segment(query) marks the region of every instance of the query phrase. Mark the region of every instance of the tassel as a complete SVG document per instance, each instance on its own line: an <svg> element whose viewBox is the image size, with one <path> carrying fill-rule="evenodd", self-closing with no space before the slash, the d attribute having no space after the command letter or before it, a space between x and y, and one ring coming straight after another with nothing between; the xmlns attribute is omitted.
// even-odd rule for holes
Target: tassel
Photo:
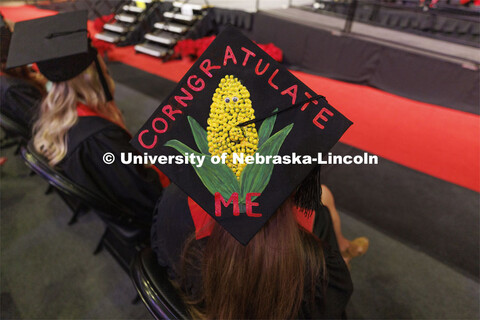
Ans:
<svg viewBox="0 0 480 320"><path fill-rule="evenodd" d="M301 183L297 188L295 194L294 199L296 206L305 210L305 215L311 215L312 211L316 210L321 204L321 197L322 193L320 177L321 166L317 165L310 173ZM307 213L310 212L310 214Z"/></svg>

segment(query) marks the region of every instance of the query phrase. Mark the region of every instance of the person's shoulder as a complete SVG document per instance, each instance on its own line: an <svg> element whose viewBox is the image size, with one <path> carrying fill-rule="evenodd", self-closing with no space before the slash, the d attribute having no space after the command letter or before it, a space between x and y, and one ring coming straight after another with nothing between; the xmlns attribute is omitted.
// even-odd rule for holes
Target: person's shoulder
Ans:
<svg viewBox="0 0 480 320"><path fill-rule="evenodd" d="M77 123L71 128L69 130L67 134L68 138L68 148L67 157L81 146L90 145L108 145L120 140L122 142L128 142L129 139L127 133L122 128L108 120L98 116L89 116L85 117L78 117Z"/></svg>
<svg viewBox="0 0 480 320"><path fill-rule="evenodd" d="M2 82L2 85L4 85L8 88L17 86L30 85L31 85L29 82L21 78L10 76L5 74L1 74L3 75L0 75L0 78Z"/></svg>
<svg viewBox="0 0 480 320"><path fill-rule="evenodd" d="M164 189L161 197L158 202L156 210L157 213L170 213L175 214L176 208L181 209L182 212L189 211L188 206L188 197L178 186L173 183L170 183L169 186Z"/></svg>
<svg viewBox="0 0 480 320"><path fill-rule="evenodd" d="M158 201L155 209L151 233L151 246L155 253L160 264L164 266L168 266L173 270L180 258L185 240L195 231L188 205L188 196L182 191L172 182L168 187L164 189L161 197Z"/></svg>
<svg viewBox="0 0 480 320"><path fill-rule="evenodd" d="M129 133L126 130L110 120L98 115L90 115L86 116L79 116L78 120L74 126L70 129L69 133L77 134L86 138L93 135L100 134L107 135L105 136L111 135L115 136L116 135L127 136L129 141L130 139Z"/></svg>
<svg viewBox="0 0 480 320"><path fill-rule="evenodd" d="M110 130L116 130L121 129L119 126L106 119L99 116L79 116L77 122L71 129L72 133L77 131L83 133L83 135L88 136L94 134L98 132Z"/></svg>
<svg viewBox="0 0 480 320"><path fill-rule="evenodd" d="M23 93L35 99L41 99L42 95L39 89L33 84L29 81L25 79L11 76L3 74L4 75L0 75L1 91L3 96L6 96L8 94L14 94L16 93L21 94Z"/></svg>
<svg viewBox="0 0 480 320"><path fill-rule="evenodd" d="M188 196L173 183L171 183L168 187L163 190L161 198L158 201L155 210L154 228L161 231L162 236L183 238L188 234L195 231L193 222L188 204Z"/></svg>

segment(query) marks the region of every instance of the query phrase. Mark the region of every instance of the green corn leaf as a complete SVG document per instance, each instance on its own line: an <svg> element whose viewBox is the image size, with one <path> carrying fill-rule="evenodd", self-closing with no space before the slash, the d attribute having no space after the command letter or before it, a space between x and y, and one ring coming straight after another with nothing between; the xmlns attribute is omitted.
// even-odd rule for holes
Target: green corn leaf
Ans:
<svg viewBox="0 0 480 320"><path fill-rule="evenodd" d="M260 147L267 141L271 134L276 120L276 114L264 120L259 130L259 140L258 147ZM275 112L279 109L277 108L272 112Z"/></svg>
<svg viewBox="0 0 480 320"><path fill-rule="evenodd" d="M202 127L200 125L195 119L189 116L187 118L189 122L195 141L200 152L206 155L210 153L209 152L207 137L207 133L206 130Z"/></svg>
<svg viewBox="0 0 480 320"><path fill-rule="evenodd" d="M205 156L205 161L201 167L193 166L198 176L205 186L213 196L218 191L224 199L229 199L233 192L240 193L240 187L238 181L230 168L224 164L221 163L217 164L212 164L210 156L199 153L190 148L178 140L170 140L164 145L173 148L182 154L188 153L192 153L198 156Z"/></svg>
<svg viewBox="0 0 480 320"><path fill-rule="evenodd" d="M241 191L241 199L245 199L247 193L262 193L265 188L268 184L270 180L274 165L273 163L265 164L258 164L254 163L246 166L241 175L240 181ZM277 155L285 139L288 135L293 127L293 123L292 123L281 130L268 139L256 152L263 156L272 155L272 156Z"/></svg>

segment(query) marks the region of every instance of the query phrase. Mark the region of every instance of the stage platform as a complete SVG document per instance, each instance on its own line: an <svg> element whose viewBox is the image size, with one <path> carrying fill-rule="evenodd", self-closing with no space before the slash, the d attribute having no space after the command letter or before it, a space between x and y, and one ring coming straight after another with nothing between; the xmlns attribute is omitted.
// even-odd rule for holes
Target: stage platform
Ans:
<svg viewBox="0 0 480 320"><path fill-rule="evenodd" d="M466 67L476 68L475 64L480 64L480 49L469 46L454 43L385 28L354 21L352 25L350 36L359 38L376 43L380 43L404 50L421 54L434 56L436 58L443 59L461 64L466 64ZM296 8L290 8L286 9L274 9L263 11L268 14L298 23L334 32L338 32L344 29L345 23L345 19L312 12Z"/></svg>
<svg viewBox="0 0 480 320"><path fill-rule="evenodd" d="M295 8L260 11L255 14L253 26L248 32L250 37L259 43L272 42L283 50L285 63L295 68L331 78L370 86L408 98L474 114L480 114L480 97L478 88L480 87L480 49L361 23L353 22L352 33L342 32L345 21L339 18L319 14Z"/></svg>

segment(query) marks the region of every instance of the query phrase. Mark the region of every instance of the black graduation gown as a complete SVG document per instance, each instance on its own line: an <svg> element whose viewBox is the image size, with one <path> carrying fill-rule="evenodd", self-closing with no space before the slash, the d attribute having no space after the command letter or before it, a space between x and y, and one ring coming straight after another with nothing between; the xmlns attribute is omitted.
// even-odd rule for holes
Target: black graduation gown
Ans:
<svg viewBox="0 0 480 320"><path fill-rule="evenodd" d="M80 117L77 123L68 131L67 138L68 149L65 157L58 165L65 175L80 185L92 191L100 194L113 201L119 202L126 206L144 222L151 223L152 214L157 200L163 191L157 172L142 165L122 164L120 160L120 152L129 152L139 154L129 143L131 137L124 129L109 121L97 116ZM103 157L108 151L115 156L115 163L108 165L104 163Z"/></svg>
<svg viewBox="0 0 480 320"><path fill-rule="evenodd" d="M324 241L324 254L328 277L325 288L324 283L321 279L317 282L314 306L305 301L297 318L320 319L334 319L345 318L345 309L353 290L353 286L349 271L338 249L333 229L332 221L327 208L323 207L321 212L316 213L313 232ZM186 195L177 186L172 183L164 191L162 198L158 201L154 216L151 238L151 246L157 257L158 263L163 266L167 267L170 276L173 280L178 277L178 267L185 240L196 231L191 217ZM199 289L200 278L198 274L187 279L187 290L194 292ZM204 244L206 238L200 240L200 245ZM322 295L325 289L326 296Z"/></svg>
<svg viewBox="0 0 480 320"><path fill-rule="evenodd" d="M0 111L11 119L25 127L30 128L33 119L36 114L39 104L42 98L41 92L32 84L26 80L6 75L0 75Z"/></svg>

